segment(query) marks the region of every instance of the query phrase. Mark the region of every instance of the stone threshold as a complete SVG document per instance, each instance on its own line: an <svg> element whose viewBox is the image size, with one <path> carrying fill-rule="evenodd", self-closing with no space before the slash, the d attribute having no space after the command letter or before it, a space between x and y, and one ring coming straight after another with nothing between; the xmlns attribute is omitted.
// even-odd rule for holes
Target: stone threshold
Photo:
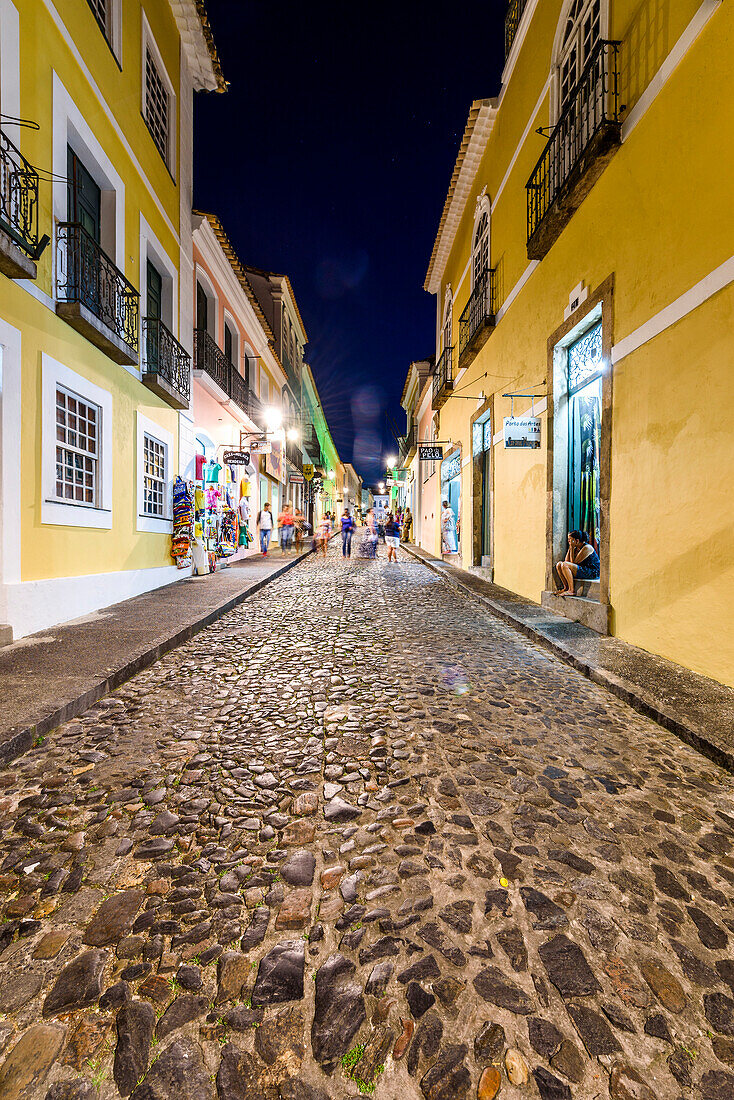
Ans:
<svg viewBox="0 0 734 1100"><path fill-rule="evenodd" d="M30 749L38 739L86 710L99 699L188 640L313 553L312 547L282 563L275 557L263 562L260 555L239 560L220 572L201 577L187 577L73 621L63 623L0 648L0 768Z"/></svg>
<svg viewBox="0 0 734 1100"><path fill-rule="evenodd" d="M637 710L670 731L718 765L734 773L734 689L614 637L603 635L488 581L474 573L455 567L410 544L401 543L401 547L448 583L483 603L498 617L553 653L588 678L607 689Z"/></svg>

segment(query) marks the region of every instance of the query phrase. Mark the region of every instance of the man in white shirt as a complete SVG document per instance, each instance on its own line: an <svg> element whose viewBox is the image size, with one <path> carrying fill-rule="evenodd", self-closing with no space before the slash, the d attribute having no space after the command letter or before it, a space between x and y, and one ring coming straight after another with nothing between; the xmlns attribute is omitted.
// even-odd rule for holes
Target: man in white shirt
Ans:
<svg viewBox="0 0 734 1100"><path fill-rule="evenodd" d="M273 517L270 508L270 503L266 501L258 514L256 522L259 533L262 556L267 556L268 549L273 529Z"/></svg>

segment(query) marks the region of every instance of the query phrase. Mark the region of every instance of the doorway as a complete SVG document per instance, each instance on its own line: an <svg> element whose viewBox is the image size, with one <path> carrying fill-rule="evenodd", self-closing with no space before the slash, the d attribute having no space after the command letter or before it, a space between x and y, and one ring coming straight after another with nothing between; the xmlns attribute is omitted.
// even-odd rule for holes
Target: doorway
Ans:
<svg viewBox="0 0 734 1100"><path fill-rule="evenodd" d="M491 568L492 564L492 420L490 410L487 402L472 424L473 494L473 564L485 568Z"/></svg>

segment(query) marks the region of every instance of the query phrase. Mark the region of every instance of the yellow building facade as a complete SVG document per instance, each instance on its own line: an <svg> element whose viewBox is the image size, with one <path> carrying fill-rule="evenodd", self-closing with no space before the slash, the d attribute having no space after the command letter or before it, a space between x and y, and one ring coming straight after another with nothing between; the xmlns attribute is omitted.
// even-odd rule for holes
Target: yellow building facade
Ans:
<svg viewBox="0 0 734 1100"><path fill-rule="evenodd" d="M500 586L727 684L734 684L734 551L734 504L728 486L734 450L726 409L734 396L734 222L729 214L734 151L722 137L734 127L734 101L730 94L734 17L730 5L711 0L529 0L510 4L506 28L507 55L499 97L473 103L443 212L425 284L436 297L436 365L432 392L436 437L445 441L440 497L452 496L461 565L485 571ZM567 532L575 527L589 532L600 559L600 575L569 598L558 597L554 564L565 555Z"/></svg>
<svg viewBox="0 0 734 1100"><path fill-rule="evenodd" d="M193 322L193 271L191 242L193 89L222 90L224 85L202 4L161 0L0 0L0 366L2 377L0 620L17 638L179 578L171 556L172 481L193 448L190 371Z"/></svg>

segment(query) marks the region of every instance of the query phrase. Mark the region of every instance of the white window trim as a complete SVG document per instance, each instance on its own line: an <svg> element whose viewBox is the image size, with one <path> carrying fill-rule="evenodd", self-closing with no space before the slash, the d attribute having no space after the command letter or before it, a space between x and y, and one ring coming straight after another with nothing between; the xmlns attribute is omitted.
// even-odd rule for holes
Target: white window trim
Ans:
<svg viewBox="0 0 734 1100"><path fill-rule="evenodd" d="M453 326L453 292L450 284L447 284L444 297L444 304L440 336L440 343L439 356L446 349L445 340L445 335L447 324L450 318L451 332L451 341L454 337Z"/></svg>
<svg viewBox="0 0 734 1100"><path fill-rule="evenodd" d="M112 413L113 405L112 394L91 382L49 355L42 353L42 448L41 471L41 524L72 527L112 529L112 478L113 450ZM56 469L56 394L57 384L99 407L101 423L98 442L98 503L96 507L63 503L55 499Z"/></svg>
<svg viewBox="0 0 734 1100"><path fill-rule="evenodd" d="M1 585L21 582L21 435L20 431L22 403L22 339L20 331L0 318L0 445L2 449L0 463L0 610L3 606Z"/></svg>
<svg viewBox="0 0 734 1100"><path fill-rule="evenodd" d="M168 72L144 11L142 15L141 57L141 113L147 128L146 103L146 50L150 50L157 68L158 73L168 92L169 101L167 145L165 163L174 180L176 179L177 163L176 151L177 147L177 96ZM160 152L151 134L151 141L157 153Z"/></svg>
<svg viewBox="0 0 734 1100"><path fill-rule="evenodd" d="M196 283L200 282L209 300L207 315L207 332L218 345L218 340L220 313L219 295L212 281L205 268L198 263L194 264L194 325L196 325L196 298L197 292Z"/></svg>
<svg viewBox="0 0 734 1100"><path fill-rule="evenodd" d="M111 8L111 38L107 39L97 21L90 7L90 13L95 23L111 50L120 68L122 68L122 0L109 0Z"/></svg>
<svg viewBox="0 0 734 1100"><path fill-rule="evenodd" d="M0 0L0 101L3 113L15 117L20 117L21 112L20 99L20 46L19 13L12 0ZM17 137L13 131L9 134L19 148L21 143L18 137L23 132L19 129Z"/></svg>
<svg viewBox="0 0 734 1100"><path fill-rule="evenodd" d="M551 57L552 57L549 91L549 128L553 129L558 121L560 112L560 63L563 46L563 37L569 10L575 0L565 0L558 20ZM609 5L608 0L601 0L600 9L600 40L607 40L609 36Z"/></svg>
<svg viewBox="0 0 734 1100"><path fill-rule="evenodd" d="M487 267L491 270L491 206L489 198L485 192L478 199L476 205L474 221L472 231L469 265L471 285L471 290L474 290L474 252L477 230L483 215L486 211L487 217Z"/></svg>
<svg viewBox="0 0 734 1100"><path fill-rule="evenodd" d="M173 478L172 473L174 437L172 433L166 430L138 410L137 415L137 432L136 449L137 453L136 474L137 493L136 498L136 529L138 532L172 534L172 496ZM147 434L166 446L166 482L165 513L163 518L144 514L144 438Z"/></svg>
<svg viewBox="0 0 734 1100"><path fill-rule="evenodd" d="M55 180L53 187L53 213L56 220L66 223L68 214L67 175L67 146L71 146L102 190L102 247L121 272L126 273L125 252L125 184L55 71L53 75L53 169Z"/></svg>
<svg viewBox="0 0 734 1100"><path fill-rule="evenodd" d="M141 212L140 217L140 230L139 273L138 284L140 297L141 349L141 365L144 360L144 342L142 328L143 319L147 316L147 260L151 261L163 277L163 290L164 304L162 321L178 340L179 322L178 272L175 262L165 249Z"/></svg>

